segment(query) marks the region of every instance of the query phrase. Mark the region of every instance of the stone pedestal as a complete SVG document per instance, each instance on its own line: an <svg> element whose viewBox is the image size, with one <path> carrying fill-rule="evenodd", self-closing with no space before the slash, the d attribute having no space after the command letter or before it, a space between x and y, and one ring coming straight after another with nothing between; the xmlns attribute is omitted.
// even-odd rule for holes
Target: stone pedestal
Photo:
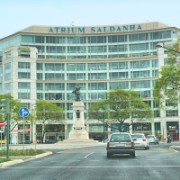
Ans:
<svg viewBox="0 0 180 180"><path fill-rule="evenodd" d="M69 134L69 140L80 140L78 141L85 140L89 140L89 135L85 128L84 121L84 103L80 101L75 101L73 104L73 124L71 132Z"/></svg>

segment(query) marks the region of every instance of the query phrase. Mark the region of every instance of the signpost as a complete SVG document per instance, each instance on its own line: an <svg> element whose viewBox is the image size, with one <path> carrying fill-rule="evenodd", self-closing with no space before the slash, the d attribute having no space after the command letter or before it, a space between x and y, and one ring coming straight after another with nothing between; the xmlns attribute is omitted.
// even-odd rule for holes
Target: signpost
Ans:
<svg viewBox="0 0 180 180"><path fill-rule="evenodd" d="M29 115L29 111L28 108L24 107L22 108L20 108L19 113L19 114L23 119L23 150L24 148L25 136L24 131L25 127L24 126L24 118L28 116Z"/></svg>

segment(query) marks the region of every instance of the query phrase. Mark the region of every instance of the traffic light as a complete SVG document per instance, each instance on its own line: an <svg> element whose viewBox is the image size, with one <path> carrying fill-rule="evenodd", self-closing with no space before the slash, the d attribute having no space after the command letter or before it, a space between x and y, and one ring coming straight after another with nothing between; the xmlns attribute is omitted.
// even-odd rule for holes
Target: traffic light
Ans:
<svg viewBox="0 0 180 180"><path fill-rule="evenodd" d="M0 114L8 114L10 109L9 108L9 99L1 99L0 102Z"/></svg>

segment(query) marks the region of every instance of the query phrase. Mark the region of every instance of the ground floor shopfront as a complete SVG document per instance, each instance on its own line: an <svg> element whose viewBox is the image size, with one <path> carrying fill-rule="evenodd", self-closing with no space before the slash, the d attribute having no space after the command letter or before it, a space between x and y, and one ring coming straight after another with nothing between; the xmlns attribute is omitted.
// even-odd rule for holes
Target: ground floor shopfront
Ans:
<svg viewBox="0 0 180 180"><path fill-rule="evenodd" d="M179 128L180 130L180 121L176 118L172 119L168 119L164 118L164 120L160 121L157 120L153 122L139 123L133 123L132 128L127 124L113 124L110 126L104 126L101 124L86 124L86 129L89 133L89 138L95 140L102 141L108 138L109 135L113 132L121 131L122 132L139 133L143 133L147 135L149 134L153 134L157 136L158 137L160 141L166 141L167 135L170 134L172 138L173 141L179 141L180 139ZM31 143L35 142L40 143L42 143L42 124L36 124L36 126L27 124L23 125L21 124L11 131L10 138L10 142L13 144ZM72 124L68 123L70 124L47 124L46 126L45 143L54 143L59 141L63 141L64 139L68 139L69 133L70 132L72 128ZM24 130L23 132L23 128L24 126Z"/></svg>

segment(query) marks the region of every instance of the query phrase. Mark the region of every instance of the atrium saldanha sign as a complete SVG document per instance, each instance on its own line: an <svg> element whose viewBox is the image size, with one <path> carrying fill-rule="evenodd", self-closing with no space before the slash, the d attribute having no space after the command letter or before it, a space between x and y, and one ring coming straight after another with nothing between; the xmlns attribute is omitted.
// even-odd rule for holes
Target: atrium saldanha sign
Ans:
<svg viewBox="0 0 180 180"><path fill-rule="evenodd" d="M50 33L81 33L79 34L84 33L100 33L117 32L121 32L136 31L140 31L142 30L142 26L138 24L136 25L130 25L114 26L109 26L93 27L78 27L74 26L70 27L50 27L49 30Z"/></svg>

